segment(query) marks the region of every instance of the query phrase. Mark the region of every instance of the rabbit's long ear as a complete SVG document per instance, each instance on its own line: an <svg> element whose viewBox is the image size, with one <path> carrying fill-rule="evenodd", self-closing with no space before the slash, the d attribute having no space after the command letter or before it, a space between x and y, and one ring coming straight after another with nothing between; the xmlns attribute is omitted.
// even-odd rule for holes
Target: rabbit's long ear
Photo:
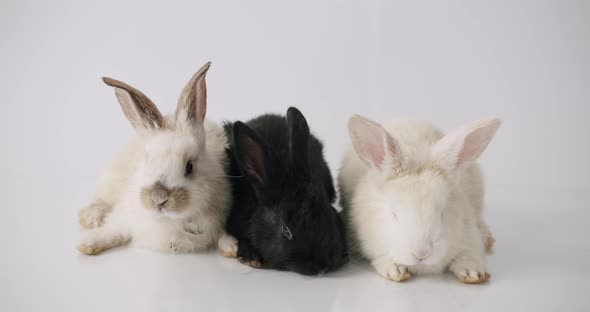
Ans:
<svg viewBox="0 0 590 312"><path fill-rule="evenodd" d="M235 149L235 156L239 166L248 179L252 180L258 186L262 185L266 182L267 176L266 164L267 158L265 145L256 133L252 129L242 122L236 122L233 127L233 138Z"/></svg>
<svg viewBox="0 0 590 312"><path fill-rule="evenodd" d="M155 105L145 94L123 82L107 77L102 77L104 83L115 88L115 93L125 115L133 127L137 129L144 128L159 129L164 128L165 122L162 115Z"/></svg>
<svg viewBox="0 0 590 312"><path fill-rule="evenodd" d="M395 139L379 124L365 117L358 115L353 115L349 120L348 124L349 132L353 147L360 159L364 161L367 165L385 173L399 173L403 168L402 152L401 148Z"/></svg>
<svg viewBox="0 0 590 312"><path fill-rule="evenodd" d="M311 171L309 150L310 138L310 131L305 118L299 110L291 106L287 111L286 117L288 129L289 141L289 160L297 174L304 182L309 182L311 179Z"/></svg>
<svg viewBox="0 0 590 312"><path fill-rule="evenodd" d="M207 91L205 78L211 64L211 62L208 62L200 68L192 77L183 89L183 90L179 98L175 115L177 122L186 122L190 125L195 126L201 126L205 118L207 106Z"/></svg>
<svg viewBox="0 0 590 312"><path fill-rule="evenodd" d="M487 118L489 119L479 120L466 125L444 136L433 148L431 156L434 163L442 169L448 172L451 172L459 168L467 166L476 161L486 148L494 136L501 123L498 118Z"/></svg>

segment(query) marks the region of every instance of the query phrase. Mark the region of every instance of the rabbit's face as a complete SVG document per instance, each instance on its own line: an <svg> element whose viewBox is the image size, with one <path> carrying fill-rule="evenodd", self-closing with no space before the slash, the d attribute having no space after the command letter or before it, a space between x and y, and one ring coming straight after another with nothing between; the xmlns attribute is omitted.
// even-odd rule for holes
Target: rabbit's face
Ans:
<svg viewBox="0 0 590 312"><path fill-rule="evenodd" d="M335 270L345 262L346 253L342 223L336 212L327 201L319 196L312 195L304 189L298 192L280 197L265 197L272 194L261 194L259 207L253 217L256 226L252 228L252 241L256 248L261 254L265 268L293 271L306 275L314 275Z"/></svg>
<svg viewBox="0 0 590 312"><path fill-rule="evenodd" d="M398 177L386 183L383 189L383 201L381 215L380 235L395 256L395 260L404 265L429 264L436 263L445 256L448 246L446 237L448 231L445 226L446 210L448 199L449 189L446 179L438 172L434 170L425 170L419 173Z"/></svg>
<svg viewBox="0 0 590 312"><path fill-rule="evenodd" d="M196 200L195 195L195 182L198 178L199 172L199 158L203 149L204 143L191 132L184 132L164 130L145 138L142 163L138 172L140 184L140 199L144 208L158 215L162 214L172 217L182 217Z"/></svg>
<svg viewBox="0 0 590 312"><path fill-rule="evenodd" d="M196 72L184 88L180 96L174 116L164 117L153 102L146 95L124 82L109 78L103 78L105 83L115 88L115 93L125 115L131 124L139 132L139 140L143 147L143 155L139 155L138 171L135 177L137 189L132 190L139 193L140 200L143 207L158 215L167 215L171 217L182 217L198 201L200 180L199 158L204 156L205 145L204 122L206 111L206 87L205 76L211 63L207 63Z"/></svg>

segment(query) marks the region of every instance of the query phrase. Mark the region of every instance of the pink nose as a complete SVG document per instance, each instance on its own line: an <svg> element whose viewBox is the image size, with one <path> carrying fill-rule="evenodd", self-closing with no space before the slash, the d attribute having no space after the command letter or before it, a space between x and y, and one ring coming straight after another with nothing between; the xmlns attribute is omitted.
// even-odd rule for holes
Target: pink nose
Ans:
<svg viewBox="0 0 590 312"><path fill-rule="evenodd" d="M422 261L428 258L432 255L432 247L427 247L423 248L420 248L414 251L413 253L414 257L420 261Z"/></svg>

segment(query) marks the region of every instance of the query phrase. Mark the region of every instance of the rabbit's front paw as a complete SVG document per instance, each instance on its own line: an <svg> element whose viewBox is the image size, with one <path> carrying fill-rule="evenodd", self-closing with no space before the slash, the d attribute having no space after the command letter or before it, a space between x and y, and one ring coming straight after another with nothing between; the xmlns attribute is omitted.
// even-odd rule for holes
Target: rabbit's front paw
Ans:
<svg viewBox="0 0 590 312"><path fill-rule="evenodd" d="M262 267L262 263L258 260L247 260L244 258L239 258L240 263L244 264L253 268L260 268Z"/></svg>
<svg viewBox="0 0 590 312"><path fill-rule="evenodd" d="M459 281L466 284L477 284L482 283L488 281L491 276L490 273L484 271L480 271L473 269L465 269L455 273Z"/></svg>
<svg viewBox="0 0 590 312"><path fill-rule="evenodd" d="M388 279L398 282L402 282L407 280L411 278L412 274L408 271L407 267L403 265L399 265L391 262L387 263L381 263L373 264L377 272L382 276Z"/></svg>
<svg viewBox="0 0 590 312"><path fill-rule="evenodd" d="M169 242L169 249L171 252L178 253L189 253L194 251L195 250L195 246L193 242L188 239L184 238L180 238L182 239L177 239Z"/></svg>
<svg viewBox="0 0 590 312"><path fill-rule="evenodd" d="M171 241L169 244L169 249L171 252L178 253L186 253L192 251L187 248L188 247L183 245L183 244L176 241Z"/></svg>
<svg viewBox="0 0 590 312"><path fill-rule="evenodd" d="M232 236L228 234L223 234L220 238L218 242L218 247L220 254L224 256L225 257L235 258L237 257L238 249L238 243L237 239Z"/></svg>
<svg viewBox="0 0 590 312"><path fill-rule="evenodd" d="M101 243L100 241L88 239L83 239L76 247L79 251L85 254L90 255L94 255L98 254L108 248L108 247Z"/></svg>
<svg viewBox="0 0 590 312"><path fill-rule="evenodd" d="M483 283L490 279L490 273L486 272L485 260L483 259L483 255L468 251L460 256L449 266L449 270L455 275L460 282L467 284L476 284Z"/></svg>
<svg viewBox="0 0 590 312"><path fill-rule="evenodd" d="M123 245L129 242L132 237L119 229L111 228L107 228L103 227L92 229L85 232L80 242L76 247L81 252L88 255L94 255L111 248Z"/></svg>
<svg viewBox="0 0 590 312"><path fill-rule="evenodd" d="M466 254L457 259L451 264L450 269L456 276L460 282L468 284L476 284L486 282L491 276L486 270L485 262L479 257L472 255Z"/></svg>
<svg viewBox="0 0 590 312"><path fill-rule="evenodd" d="M256 251L245 241L239 241L238 244L237 256L239 261L243 264L247 265L254 268L262 268L262 260Z"/></svg>
<svg viewBox="0 0 590 312"><path fill-rule="evenodd" d="M185 228L184 230L189 233L195 235L202 235L203 233L203 232L199 227L199 225L197 221L195 220L189 220L189 221L185 223Z"/></svg>
<svg viewBox="0 0 590 312"><path fill-rule="evenodd" d="M88 206L83 208L79 212L79 223L81 227L87 229L91 229L96 228L102 225L104 218L109 211L110 207L107 203L100 200L97 200Z"/></svg>

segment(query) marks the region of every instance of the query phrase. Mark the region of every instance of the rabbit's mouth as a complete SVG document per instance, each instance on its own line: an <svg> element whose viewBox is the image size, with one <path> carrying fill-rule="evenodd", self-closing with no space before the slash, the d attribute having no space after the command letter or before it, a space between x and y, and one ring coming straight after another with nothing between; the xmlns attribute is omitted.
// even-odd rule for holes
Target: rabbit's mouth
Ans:
<svg viewBox="0 0 590 312"><path fill-rule="evenodd" d="M166 200L160 204L155 205L155 208L160 212L162 212L163 209L166 209L166 205L169 201L170 200Z"/></svg>
<svg viewBox="0 0 590 312"><path fill-rule="evenodd" d="M177 210L174 206L175 204L174 200L169 198L164 200L160 202L154 202L153 200L149 203L144 202L144 205L146 209L151 210L156 214L164 214L168 212L174 212Z"/></svg>

